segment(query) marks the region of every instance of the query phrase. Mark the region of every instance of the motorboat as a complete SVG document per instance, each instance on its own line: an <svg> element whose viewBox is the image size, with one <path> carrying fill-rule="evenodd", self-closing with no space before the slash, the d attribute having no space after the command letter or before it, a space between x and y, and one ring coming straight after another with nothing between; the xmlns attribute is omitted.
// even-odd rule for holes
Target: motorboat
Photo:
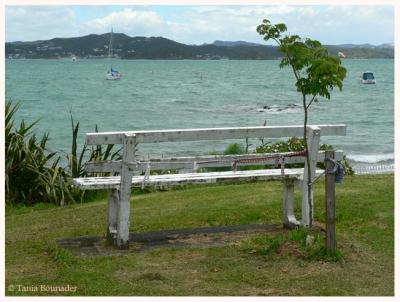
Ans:
<svg viewBox="0 0 400 302"><path fill-rule="evenodd" d="M376 80L374 75L373 72L367 71L368 72L363 72L360 78L361 83L366 84L376 84Z"/></svg>

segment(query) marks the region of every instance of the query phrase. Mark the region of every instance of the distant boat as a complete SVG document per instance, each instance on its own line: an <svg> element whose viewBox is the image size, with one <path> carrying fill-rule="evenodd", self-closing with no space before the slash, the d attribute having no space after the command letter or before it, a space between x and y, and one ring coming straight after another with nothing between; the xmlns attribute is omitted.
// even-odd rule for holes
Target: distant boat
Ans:
<svg viewBox="0 0 400 302"><path fill-rule="evenodd" d="M376 80L374 75L373 72L367 71L368 72L363 72L360 78L361 83L366 84L376 84Z"/></svg>
<svg viewBox="0 0 400 302"><path fill-rule="evenodd" d="M71 60L73 62L75 62L77 59L75 55L72 55Z"/></svg>
<svg viewBox="0 0 400 302"><path fill-rule="evenodd" d="M111 70L107 71L106 76L105 75L106 80L119 80L121 77L121 75L117 70L113 69L112 64L112 58L113 54L112 49L112 41L113 29L111 29L110 35L110 39L108 51L108 55L110 62L110 69Z"/></svg>
<svg viewBox="0 0 400 302"><path fill-rule="evenodd" d="M345 54L342 52L338 52L338 57L341 58L346 58Z"/></svg>

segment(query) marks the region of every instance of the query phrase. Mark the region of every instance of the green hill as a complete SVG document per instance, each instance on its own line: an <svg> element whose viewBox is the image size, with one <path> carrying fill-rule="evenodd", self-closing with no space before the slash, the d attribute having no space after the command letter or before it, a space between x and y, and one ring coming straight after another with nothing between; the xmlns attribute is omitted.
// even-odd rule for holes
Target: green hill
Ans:
<svg viewBox="0 0 400 302"><path fill-rule="evenodd" d="M276 59L282 56L277 47L241 41L232 42L224 41L216 41L212 44L194 45L187 45L168 39L161 37L130 37L121 33L113 33L113 50L114 56L123 59L239 59L247 60L264 59ZM100 35L92 34L86 36L70 38L56 38L48 40L42 40L30 42L11 42L5 43L5 52L6 58L29 58L33 59L42 58L50 59L59 58L67 58L74 55L80 58L106 58L108 55L108 48L110 33ZM332 54L337 54L338 51L343 52L347 58L394 58L394 47L372 47L368 45L360 45L360 47L355 47L351 43L350 46L343 45L335 46L326 46Z"/></svg>

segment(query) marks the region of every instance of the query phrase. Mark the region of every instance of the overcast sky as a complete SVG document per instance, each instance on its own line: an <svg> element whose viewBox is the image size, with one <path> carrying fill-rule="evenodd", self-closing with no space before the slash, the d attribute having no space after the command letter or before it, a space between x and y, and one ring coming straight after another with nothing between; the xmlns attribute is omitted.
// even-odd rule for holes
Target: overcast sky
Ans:
<svg viewBox="0 0 400 302"><path fill-rule="evenodd" d="M319 40L325 44L363 43L380 44L394 42L394 10L392 6L329 6L325 5L317 6L306 6L272 5L266 6L252 5L248 6L236 5L200 6L202 5L180 6L165 5L161 6L59 6L6 6L5 13L5 25L6 41L30 41L48 39L56 37L74 37L94 33L98 34L109 32L112 26L115 32L125 33L130 36L162 36L182 43L191 44L211 43L215 40L227 40L232 41L241 40L262 43L262 38L256 32L256 28L264 18L268 18L274 23L286 23L290 33Z"/></svg>

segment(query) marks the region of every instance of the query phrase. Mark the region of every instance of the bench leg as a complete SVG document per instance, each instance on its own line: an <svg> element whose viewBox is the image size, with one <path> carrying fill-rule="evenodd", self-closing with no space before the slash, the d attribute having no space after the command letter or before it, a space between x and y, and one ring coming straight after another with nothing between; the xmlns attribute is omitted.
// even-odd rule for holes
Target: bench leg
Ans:
<svg viewBox="0 0 400 302"><path fill-rule="evenodd" d="M117 232L117 245L119 249L129 249L129 237L130 215L130 206L131 192L131 188L130 184L132 180L132 173L129 178L129 176L124 178L125 182L124 180L121 184L121 189L119 193L118 211Z"/></svg>
<svg viewBox="0 0 400 302"><path fill-rule="evenodd" d="M308 202L308 174L307 165L305 162L304 169L303 179L302 186L302 222L301 220L303 226L310 226L313 216L314 205L313 194L313 188L311 187L310 197L311 203L311 217L310 214L310 206ZM320 137L320 130L318 127L310 126L308 129L308 145L310 161L311 173L311 181L315 180L319 145Z"/></svg>
<svg viewBox="0 0 400 302"><path fill-rule="evenodd" d="M117 243L118 248L123 249L129 249L129 237L130 215L131 186L132 182L133 171L124 163L129 162L133 162L135 158L134 153L135 153L136 139L135 135L125 134L124 140L123 155L123 165L121 171L121 180L119 194L117 226Z"/></svg>
<svg viewBox="0 0 400 302"><path fill-rule="evenodd" d="M306 227L307 226L309 226L311 220L310 215L310 209L308 201L308 196L307 177L307 172L305 171L303 178L304 176L304 178L302 182L302 225ZM313 208L313 193L311 189L311 202Z"/></svg>
<svg viewBox="0 0 400 302"><path fill-rule="evenodd" d="M118 191L117 189L113 189L109 192L108 209L108 220L107 233L106 237L108 242L114 244L116 243L117 231L118 210L119 196Z"/></svg>
<svg viewBox="0 0 400 302"><path fill-rule="evenodd" d="M300 223L296 218L294 212L294 185L295 179L285 178L283 181L283 223L284 227L291 229L298 227Z"/></svg>

